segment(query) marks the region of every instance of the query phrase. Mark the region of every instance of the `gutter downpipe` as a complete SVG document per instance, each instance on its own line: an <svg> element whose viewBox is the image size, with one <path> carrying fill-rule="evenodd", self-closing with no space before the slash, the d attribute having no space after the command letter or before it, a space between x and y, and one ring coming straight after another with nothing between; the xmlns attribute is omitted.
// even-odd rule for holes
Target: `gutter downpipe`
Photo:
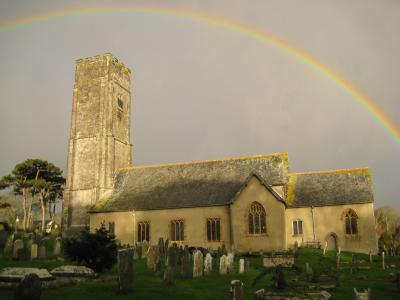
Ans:
<svg viewBox="0 0 400 300"><path fill-rule="evenodd" d="M314 208L315 207L311 206L312 221L313 227L313 237L315 243L316 241L315 227L314 212Z"/></svg>

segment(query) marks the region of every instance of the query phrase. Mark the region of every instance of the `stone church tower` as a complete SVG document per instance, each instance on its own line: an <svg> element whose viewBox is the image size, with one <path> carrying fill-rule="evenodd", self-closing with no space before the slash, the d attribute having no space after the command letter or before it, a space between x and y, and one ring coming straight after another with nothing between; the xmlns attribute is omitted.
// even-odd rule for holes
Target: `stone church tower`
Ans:
<svg viewBox="0 0 400 300"><path fill-rule="evenodd" d="M113 178L115 171L119 168L131 165L130 121L131 99L130 85L131 75L130 70L109 53L88 58L76 60L76 71L73 98L72 114L68 154L68 161L67 178L64 196L63 215L62 225L64 230L72 230L81 228L89 224L89 216L87 212L88 207L94 205L97 200L111 191L113 187Z"/></svg>

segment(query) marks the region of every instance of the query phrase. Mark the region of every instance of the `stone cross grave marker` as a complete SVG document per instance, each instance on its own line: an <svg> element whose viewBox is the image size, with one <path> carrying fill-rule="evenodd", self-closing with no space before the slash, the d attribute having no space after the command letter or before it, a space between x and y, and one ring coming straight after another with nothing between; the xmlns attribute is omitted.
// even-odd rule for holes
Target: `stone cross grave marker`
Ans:
<svg viewBox="0 0 400 300"><path fill-rule="evenodd" d="M38 256L38 245L35 243L34 242L31 246L30 253L30 258L32 259L36 259Z"/></svg>
<svg viewBox="0 0 400 300"><path fill-rule="evenodd" d="M228 259L226 255L223 255L220 257L219 272L222 276L223 275L227 274L228 270Z"/></svg>
<svg viewBox="0 0 400 300"><path fill-rule="evenodd" d="M13 258L18 258L18 251L19 249L23 249L24 247L23 241L21 239L17 239L14 241L13 248Z"/></svg>
<svg viewBox="0 0 400 300"><path fill-rule="evenodd" d="M240 300L244 299L244 288L243 283L239 280L232 280L231 282L230 295L230 299L233 300Z"/></svg>
<svg viewBox="0 0 400 300"><path fill-rule="evenodd" d="M193 273L193 277L199 277L203 275L203 255L201 251L197 250L194 252L194 256Z"/></svg>
<svg viewBox="0 0 400 300"><path fill-rule="evenodd" d="M212 257L210 253L207 253L204 261L204 275L208 276L212 275Z"/></svg>
<svg viewBox="0 0 400 300"><path fill-rule="evenodd" d="M119 250L118 253L118 272L119 286L119 290L124 293L129 291L132 290L133 286L133 255L134 251L131 247L127 249Z"/></svg>

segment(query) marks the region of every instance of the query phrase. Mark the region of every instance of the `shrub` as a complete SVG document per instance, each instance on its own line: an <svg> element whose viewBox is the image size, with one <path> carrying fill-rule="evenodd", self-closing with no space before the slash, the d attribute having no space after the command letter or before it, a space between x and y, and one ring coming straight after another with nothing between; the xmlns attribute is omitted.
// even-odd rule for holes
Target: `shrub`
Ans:
<svg viewBox="0 0 400 300"><path fill-rule="evenodd" d="M90 233L87 229L80 232L77 236L63 239L63 243L64 255L71 260L91 268L97 272L101 272L105 269L110 269L117 260L117 244L114 235L110 234L103 223L99 229L96 229L95 233Z"/></svg>

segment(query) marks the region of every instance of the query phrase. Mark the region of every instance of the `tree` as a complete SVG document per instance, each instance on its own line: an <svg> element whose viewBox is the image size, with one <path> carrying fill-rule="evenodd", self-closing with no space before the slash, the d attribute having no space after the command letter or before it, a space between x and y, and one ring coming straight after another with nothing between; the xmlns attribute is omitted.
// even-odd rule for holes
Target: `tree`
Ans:
<svg viewBox="0 0 400 300"><path fill-rule="evenodd" d="M15 166L10 175L4 176L0 182L0 187L12 187L14 192L15 193L23 196L23 210L24 214L23 221L23 227L25 231L30 222L32 210L32 205L35 195L39 195L42 215L42 224L41 228L43 232L45 228L45 214L47 202L55 195L58 197L62 196L63 186L65 179L62 175L62 170L55 166L55 165L44 160L36 159L28 159ZM32 198L27 208L27 193L31 193Z"/></svg>
<svg viewBox="0 0 400 300"><path fill-rule="evenodd" d="M63 247L65 256L71 260L91 268L98 272L100 272L106 269L110 269L117 260L117 246L115 236L106 229L104 223L102 223L100 228L95 230L95 233L91 233L86 229L79 232L78 236L66 238L63 241Z"/></svg>

